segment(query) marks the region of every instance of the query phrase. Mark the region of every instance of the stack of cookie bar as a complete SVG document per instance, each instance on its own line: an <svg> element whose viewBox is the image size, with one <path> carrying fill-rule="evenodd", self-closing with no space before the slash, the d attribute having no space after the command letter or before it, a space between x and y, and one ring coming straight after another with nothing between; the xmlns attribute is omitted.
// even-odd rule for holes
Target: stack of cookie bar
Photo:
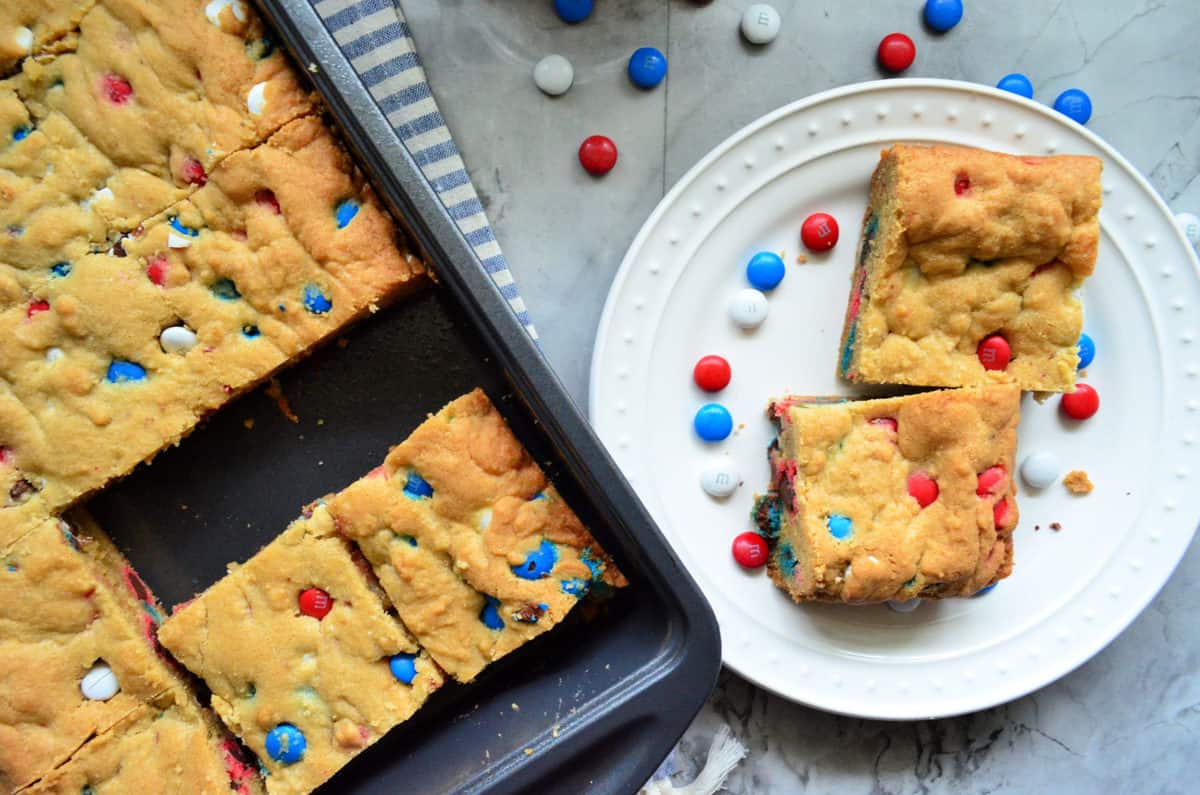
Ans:
<svg viewBox="0 0 1200 795"><path fill-rule="evenodd" d="M972 595L1012 572L1012 532L1019 518L1015 497L1014 460L1021 390L1069 392L1074 389L1083 311L1074 293L1094 270L1099 238L1100 160L1084 156L1021 157L959 147L897 144L885 151L875 172L847 310L838 364L839 374L850 382L952 388L872 401L787 397L772 401L768 414L780 431L770 450L773 483L755 507L756 522L772 544L769 574L796 601L872 602Z"/></svg>
<svg viewBox="0 0 1200 795"><path fill-rule="evenodd" d="M310 509L277 539L162 626L162 641L209 686L212 711L197 698L190 678L158 643L162 608L101 530L73 505L184 437L200 420L359 317L430 283L430 277L328 128L303 82L244 0L13 0L0 7L0 193L0 497L0 789L57 792L308 792L417 709L448 672L461 681L560 621L594 583L623 581L480 392L456 401L399 447L373 475ZM260 757L254 761L225 726Z"/></svg>

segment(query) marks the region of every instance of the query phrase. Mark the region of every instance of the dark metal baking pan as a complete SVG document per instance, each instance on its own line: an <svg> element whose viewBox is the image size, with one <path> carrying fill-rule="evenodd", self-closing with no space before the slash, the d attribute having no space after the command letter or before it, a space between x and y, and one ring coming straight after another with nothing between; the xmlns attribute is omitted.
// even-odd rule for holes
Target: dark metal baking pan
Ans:
<svg viewBox="0 0 1200 795"><path fill-rule="evenodd" d="M718 630L711 610L499 292L319 19L305 0L268 0L263 10L314 82L360 165L433 265L441 284L374 316L279 376L279 386L299 421L292 423L265 389L250 393L224 408L182 443L99 495L89 506L166 603L182 602L223 576L226 562L244 560L281 531L307 501L341 488L372 468L431 411L476 386L482 386L604 547L615 557L632 584L598 608L581 605L563 625L495 664L470 685L447 685L416 716L369 749L322 788L322 792L368 793L507 792L632 792L642 785L685 729L715 682L721 659Z"/></svg>

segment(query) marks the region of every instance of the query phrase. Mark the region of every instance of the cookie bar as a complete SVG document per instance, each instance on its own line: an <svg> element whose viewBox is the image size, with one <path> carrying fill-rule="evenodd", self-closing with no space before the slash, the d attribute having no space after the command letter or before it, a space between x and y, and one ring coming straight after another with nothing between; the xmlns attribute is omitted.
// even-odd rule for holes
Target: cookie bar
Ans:
<svg viewBox="0 0 1200 795"><path fill-rule="evenodd" d="M857 603L970 595L1010 574L1012 563L1012 532L1018 520L1013 471L1021 390L1014 384L998 384L872 400L786 398L773 402L768 412L780 431L770 451L773 476L771 492L756 504L756 519L772 546L768 567L772 579L797 602L810 600Z"/></svg>
<svg viewBox="0 0 1200 795"><path fill-rule="evenodd" d="M231 567L229 574L164 622L158 638L182 663L205 681L213 693L212 705L227 726L257 754L266 769L269 793L305 793L317 787L390 729L408 718L442 683L442 673L389 612L346 541L333 533L333 522L326 508L319 504L243 565Z"/></svg>
<svg viewBox="0 0 1200 795"><path fill-rule="evenodd" d="M552 486L480 389L449 403L391 451L383 465L328 500L338 531L358 543L404 622L440 666L460 681L471 681L484 667L558 624L595 583L622 586L626 581Z"/></svg>
<svg viewBox="0 0 1200 795"><path fill-rule="evenodd" d="M212 716L196 721L173 706L163 710L140 706L105 732L90 740L68 760L21 793L28 795L125 795L129 793L195 793L199 795L255 795L263 792L262 781L254 764Z"/></svg>
<svg viewBox="0 0 1200 795"><path fill-rule="evenodd" d="M358 317L426 283L422 262L407 252L403 240L359 173L316 116L291 122L265 145L233 154L219 165L203 188L109 250L34 271L0 269L0 333L8 342L0 351L0 543L29 517L53 512L96 489L185 435L201 418Z"/></svg>
<svg viewBox="0 0 1200 795"><path fill-rule="evenodd" d="M154 597L109 540L87 517L73 514L71 524L57 519L45 520L14 543L0 549L0 789L9 791L42 777L69 758L94 735L102 734L139 709L172 710L179 718L200 725L204 714L184 681L162 655L154 636L161 613Z"/></svg>
<svg viewBox="0 0 1200 795"><path fill-rule="evenodd" d="M994 378L1011 379L1027 390L1070 391L1074 386L1083 309L1074 294L1094 269L1099 238L1098 212L1101 204L1100 159L1084 156L1021 157L961 147L896 144L884 152L872 178L870 199L842 337L839 373L855 382L936 386L978 385Z"/></svg>
<svg viewBox="0 0 1200 795"><path fill-rule="evenodd" d="M6 0L0 8L0 75L6 74L15 68L21 59L27 56L51 51L69 41L71 35L89 9L95 4L96 0Z"/></svg>

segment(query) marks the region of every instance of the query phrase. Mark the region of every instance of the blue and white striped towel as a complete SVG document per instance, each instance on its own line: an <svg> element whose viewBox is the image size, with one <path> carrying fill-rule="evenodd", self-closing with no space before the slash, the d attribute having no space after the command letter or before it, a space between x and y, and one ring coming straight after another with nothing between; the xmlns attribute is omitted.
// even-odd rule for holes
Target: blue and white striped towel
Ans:
<svg viewBox="0 0 1200 795"><path fill-rule="evenodd" d="M387 118L395 132L437 192L440 199L528 333L535 341L539 338L460 155L431 92L410 31L396 0L309 0Z"/></svg>

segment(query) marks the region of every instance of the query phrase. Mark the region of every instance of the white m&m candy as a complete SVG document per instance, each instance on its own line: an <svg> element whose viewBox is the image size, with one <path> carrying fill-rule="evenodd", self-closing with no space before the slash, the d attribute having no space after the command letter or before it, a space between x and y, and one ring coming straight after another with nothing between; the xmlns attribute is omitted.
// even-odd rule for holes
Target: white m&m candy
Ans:
<svg viewBox="0 0 1200 795"><path fill-rule="evenodd" d="M701 476L701 486L706 493L717 498L724 498L734 494L739 484L739 478L737 473L728 462L717 462L705 469Z"/></svg>
<svg viewBox="0 0 1200 795"><path fill-rule="evenodd" d="M183 326L172 326L164 329L160 334L160 344L163 350L168 353L185 353L197 344L197 335L191 330Z"/></svg>
<svg viewBox="0 0 1200 795"><path fill-rule="evenodd" d="M97 662L84 676L80 683L80 689L84 697L89 700L106 701L110 699L120 691L120 685L115 675L105 662Z"/></svg>
<svg viewBox="0 0 1200 795"><path fill-rule="evenodd" d="M890 600L886 603L889 608L895 612L902 613L908 613L913 611L919 607L921 603L920 597L908 600Z"/></svg>
<svg viewBox="0 0 1200 795"><path fill-rule="evenodd" d="M778 35L781 25L781 18L777 11L771 6L767 4L753 4L746 9L741 21L741 31L743 35L751 44L765 44L774 40Z"/></svg>
<svg viewBox="0 0 1200 795"><path fill-rule="evenodd" d="M766 318L768 311L768 301L765 295L758 290L746 288L735 294L728 305L728 309L731 319L741 328L746 330L757 328Z"/></svg>
<svg viewBox="0 0 1200 795"><path fill-rule="evenodd" d="M534 82L539 89L550 96L557 96L565 93L572 86L574 74L572 64L564 56L553 54L545 57L536 64L533 72Z"/></svg>
<svg viewBox="0 0 1200 795"><path fill-rule="evenodd" d="M1029 486L1040 489L1050 487L1058 478L1061 468L1058 458L1051 452L1037 452L1026 456L1020 466L1020 471L1023 478Z"/></svg>

